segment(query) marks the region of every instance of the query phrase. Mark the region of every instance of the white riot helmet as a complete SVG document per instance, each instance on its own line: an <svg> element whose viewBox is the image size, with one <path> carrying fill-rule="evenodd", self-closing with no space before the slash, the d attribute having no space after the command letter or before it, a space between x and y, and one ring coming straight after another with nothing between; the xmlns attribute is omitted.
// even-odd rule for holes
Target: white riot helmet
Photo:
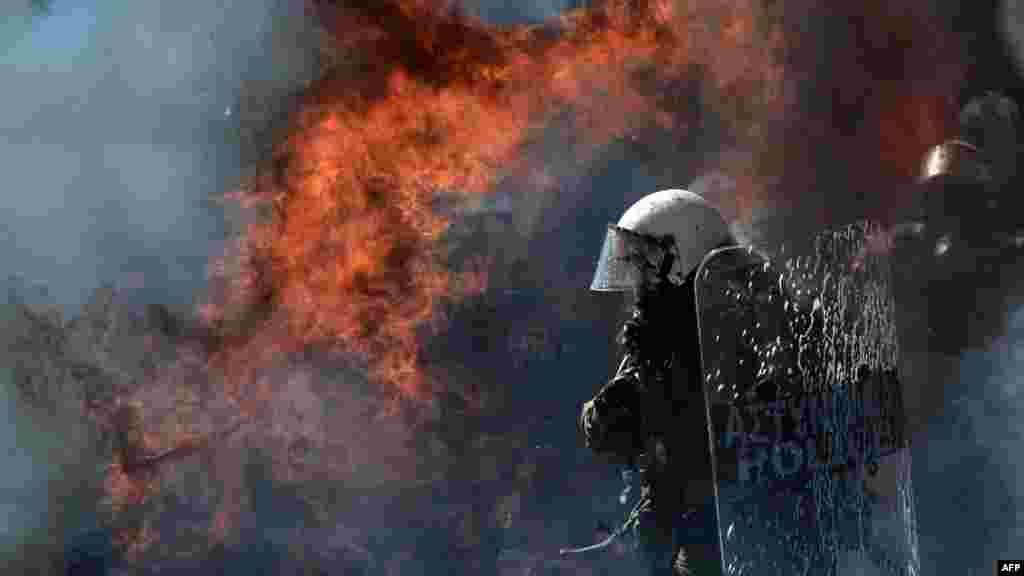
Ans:
<svg viewBox="0 0 1024 576"><path fill-rule="evenodd" d="M608 226L608 230L591 286L592 291L630 291L661 278L677 286L682 285L688 275L696 269L709 252L721 246L735 243L726 222L719 212L699 195L685 190L669 189L653 193L639 200L627 210L616 224Z"/></svg>

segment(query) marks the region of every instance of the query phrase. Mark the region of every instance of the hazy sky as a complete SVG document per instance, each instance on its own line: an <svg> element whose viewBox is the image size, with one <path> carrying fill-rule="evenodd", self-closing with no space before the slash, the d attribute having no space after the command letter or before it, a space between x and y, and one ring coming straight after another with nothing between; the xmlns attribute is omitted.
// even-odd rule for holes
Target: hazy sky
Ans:
<svg viewBox="0 0 1024 576"><path fill-rule="evenodd" d="M242 81L280 81L307 71L281 66L274 53L273 33L288 13L302 14L286 1L226 0L214 3L197 0L80 0L55 2L49 17L32 19L18 0L6 0L0 12L0 144L0 256L5 272L19 274L48 285L54 297L66 306L77 307L99 282L138 285L138 275L144 275L143 298L187 302L195 288L204 285L205 266L222 228L219 213L207 199L231 186L239 172L236 102Z"/></svg>

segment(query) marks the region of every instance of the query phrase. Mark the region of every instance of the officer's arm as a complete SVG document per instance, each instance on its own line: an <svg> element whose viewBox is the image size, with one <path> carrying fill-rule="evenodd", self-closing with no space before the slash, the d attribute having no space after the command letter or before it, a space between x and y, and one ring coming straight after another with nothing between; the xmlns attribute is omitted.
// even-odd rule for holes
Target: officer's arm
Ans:
<svg viewBox="0 0 1024 576"><path fill-rule="evenodd" d="M599 453L606 453L626 459L631 459L642 450L642 421L640 417L642 413L638 363L632 353L627 355L614 378L602 387L594 398L584 403L579 420L579 424L585 438L587 447Z"/></svg>

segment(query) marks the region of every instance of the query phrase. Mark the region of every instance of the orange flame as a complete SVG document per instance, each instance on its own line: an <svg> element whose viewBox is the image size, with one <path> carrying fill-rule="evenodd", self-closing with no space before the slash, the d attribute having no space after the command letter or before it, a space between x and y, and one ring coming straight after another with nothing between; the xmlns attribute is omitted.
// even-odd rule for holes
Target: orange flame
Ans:
<svg viewBox="0 0 1024 576"><path fill-rule="evenodd" d="M210 346L241 409L257 414L283 385L258 376L312 343L358 355L376 381L389 384L400 398L425 399L434 386L419 363L421 331L434 323L439 301L482 291L487 287L486 264L472 259L453 268L440 255L448 219L432 209L437 193L484 194L509 175L533 190L554 187L550 173L523 152L534 136L569 111L571 160L589 162L601 146L624 135L654 135L686 139L699 128L687 98L674 88L697 75L707 79L707 106L724 119L732 145L742 149L731 169L739 187L727 210L742 218L767 199L795 158L836 135L835 127L815 125L821 116L793 117L794 91L780 61L798 44L762 23L762 6L755 0L700 0L685 4L669 0L607 1L590 10L568 13L546 26L494 28L461 16L440 0L382 0L330 11L329 26L347 58L310 89L290 136L278 146L271 166L233 199L256 215L234 248L212 273L219 292L203 312L217 333ZM915 148L941 133L944 104L933 84L904 87L895 76L885 79L877 95L837 103L836 112L868 110L869 121L861 122L850 149L866 158L876 173L900 176ZM230 451L214 459L226 491L211 532L216 539L226 539L243 507L240 454ZM404 473L383 451L361 446L362 451L332 453L325 464L331 474L351 475L373 457ZM129 504L144 500L148 488L114 466L107 490ZM880 14L873 4L860 18L867 23L878 19L883 34L913 37L917 20ZM350 442L358 423L344 422L327 432L339 443ZM840 65L871 80L872 68L856 66L858 54L850 51ZM797 143L772 140L790 120L801 134ZM825 85L838 94L850 83L845 77ZM798 175L813 183L813 170L802 164ZM290 449L288 434L282 434L282 453Z"/></svg>
<svg viewBox="0 0 1024 576"><path fill-rule="evenodd" d="M596 9L562 15L556 26L496 28L462 17L436 2L390 0L333 12L330 23L336 37L356 46L352 75L329 76L315 87L291 137L277 151L275 176L261 179L248 196L266 201L273 216L248 228L244 240L245 267L230 281L225 300L260 310L262 337L244 340L243 348L275 346L288 350L307 343L339 343L367 360L372 378L393 384L404 397L421 398L432 389L418 366L418 330L430 322L439 298L466 295L487 285L474 271L467 282L439 262L437 247L448 222L430 208L437 192L480 193L490 190L503 175L524 167L519 153L531 135L567 106L573 113L576 160L586 162L601 144L639 129L672 129L680 102L665 102L658 85L646 86L634 77L651 68L662 82L686 77L691 45L686 22L670 1L607 3ZM751 41L753 13L733 10L727 14L725 32L710 32L719 43L737 44L741 53L720 81L724 86L760 72ZM719 61L732 52L716 51ZM224 318L224 308L212 316Z"/></svg>

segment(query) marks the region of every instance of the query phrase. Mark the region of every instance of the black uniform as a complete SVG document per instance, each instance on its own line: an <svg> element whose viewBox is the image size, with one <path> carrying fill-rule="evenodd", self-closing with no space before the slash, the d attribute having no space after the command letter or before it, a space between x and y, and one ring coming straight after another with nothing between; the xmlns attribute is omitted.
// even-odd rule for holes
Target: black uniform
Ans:
<svg viewBox="0 0 1024 576"><path fill-rule="evenodd" d="M621 341L626 352L617 374L581 409L580 424L588 446L596 452L608 454L641 471L642 487L635 528L650 575L687 574L718 574L720 570L705 410L701 381L700 358L692 273L681 287L664 283L662 288L639 292L632 317L624 325Z"/></svg>

